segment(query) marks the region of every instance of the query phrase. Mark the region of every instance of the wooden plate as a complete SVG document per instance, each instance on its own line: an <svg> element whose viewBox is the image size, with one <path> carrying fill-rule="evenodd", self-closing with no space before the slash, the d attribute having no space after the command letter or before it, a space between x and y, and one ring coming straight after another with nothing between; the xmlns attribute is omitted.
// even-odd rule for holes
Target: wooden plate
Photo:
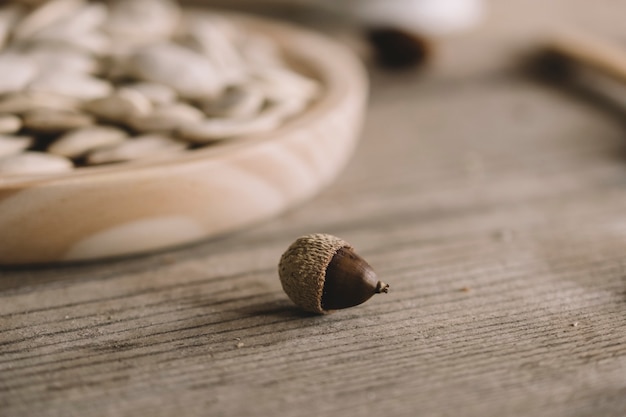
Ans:
<svg viewBox="0 0 626 417"><path fill-rule="evenodd" d="M73 173L43 177L16 177L0 179L0 264L17 264L83 260L138 253L196 241L238 229L271 217L311 197L334 179L350 157L356 142L367 96L367 79L361 64L349 51L320 35L288 25L257 18L231 16L254 33L260 33L276 40L288 58L310 75L320 80L324 88L323 94L309 109L272 133L226 142L218 146L191 151L172 159L78 169Z"/></svg>

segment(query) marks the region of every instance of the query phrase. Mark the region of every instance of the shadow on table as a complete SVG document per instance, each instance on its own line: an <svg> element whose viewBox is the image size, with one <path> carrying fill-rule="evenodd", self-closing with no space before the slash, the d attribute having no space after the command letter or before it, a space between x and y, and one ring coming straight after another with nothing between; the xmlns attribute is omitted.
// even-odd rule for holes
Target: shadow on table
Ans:
<svg viewBox="0 0 626 417"><path fill-rule="evenodd" d="M288 300L284 300L265 302L261 302L257 304L253 304L248 307L238 309L238 313L240 313L244 316L253 317L258 317L262 316L266 317L283 318L298 318L302 319L320 317L319 315L301 310Z"/></svg>
<svg viewBox="0 0 626 417"><path fill-rule="evenodd" d="M255 245L259 242L241 242L241 234L246 232L236 232L230 234L187 244L144 253L116 256L102 259L42 264L18 265L0 265L0 291L18 290L23 287L29 287L46 285L58 282L72 282L76 281L85 282L117 277L120 275L147 272L188 261L217 255L237 248L239 250L245 249L246 245Z"/></svg>

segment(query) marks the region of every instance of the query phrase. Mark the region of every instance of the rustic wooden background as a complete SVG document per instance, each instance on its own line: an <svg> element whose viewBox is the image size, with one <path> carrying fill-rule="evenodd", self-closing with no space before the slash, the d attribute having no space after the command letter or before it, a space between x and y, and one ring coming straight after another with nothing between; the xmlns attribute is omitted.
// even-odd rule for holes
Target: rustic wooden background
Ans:
<svg viewBox="0 0 626 417"><path fill-rule="evenodd" d="M433 68L417 73L372 73L373 93L360 148L342 177L318 198L276 220L224 238L164 253L94 264L3 270L0 274L0 416L367 416L624 416L626 412L626 122L624 107L582 84L552 88L519 72L519 56L550 27L564 23L626 39L626 2L573 0L545 1L503 0L491 3L490 17L482 28L467 37L442 42ZM281 253L296 236L310 232L332 232L352 242L391 286L391 292L356 308L323 317L305 315L294 309L281 290L275 266Z"/></svg>

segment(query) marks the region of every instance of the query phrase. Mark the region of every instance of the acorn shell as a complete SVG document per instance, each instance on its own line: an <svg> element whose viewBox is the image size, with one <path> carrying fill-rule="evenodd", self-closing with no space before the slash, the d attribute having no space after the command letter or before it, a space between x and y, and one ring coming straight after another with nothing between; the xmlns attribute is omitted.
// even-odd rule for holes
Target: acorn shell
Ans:
<svg viewBox="0 0 626 417"><path fill-rule="evenodd" d="M279 274L283 290L294 303L306 311L322 314L327 313L323 308L321 302L323 293L326 271L329 264L337 251L342 248L354 249L349 243L335 236L324 234L312 234L298 238L285 252L282 256L279 265Z"/></svg>

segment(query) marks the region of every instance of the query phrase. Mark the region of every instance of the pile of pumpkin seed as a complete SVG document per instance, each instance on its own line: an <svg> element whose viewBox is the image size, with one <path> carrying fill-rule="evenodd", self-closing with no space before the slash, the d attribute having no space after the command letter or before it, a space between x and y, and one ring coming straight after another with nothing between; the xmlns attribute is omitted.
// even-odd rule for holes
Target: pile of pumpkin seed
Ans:
<svg viewBox="0 0 626 417"><path fill-rule="evenodd" d="M187 10L170 0L116 0L105 2L81 0L16 0L0 5L0 176L57 173L83 167L149 158L160 158L220 141L274 130L291 117L303 111L318 94L320 87L316 81L294 70L288 65L274 41L256 33L249 33L231 19L219 14Z"/></svg>

